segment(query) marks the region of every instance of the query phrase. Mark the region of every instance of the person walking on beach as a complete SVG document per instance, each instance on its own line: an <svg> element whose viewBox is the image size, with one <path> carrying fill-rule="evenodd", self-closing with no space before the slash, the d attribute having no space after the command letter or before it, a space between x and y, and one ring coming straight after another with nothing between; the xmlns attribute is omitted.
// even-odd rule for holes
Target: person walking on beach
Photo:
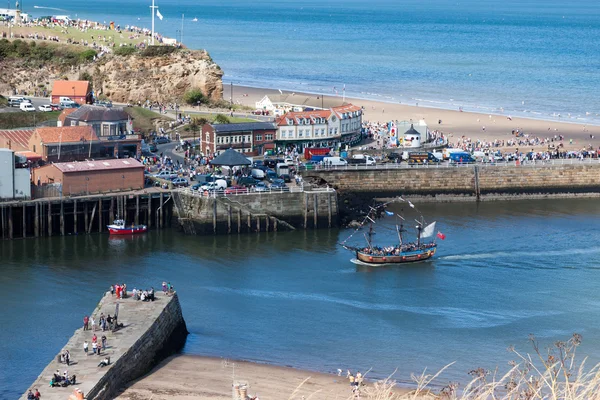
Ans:
<svg viewBox="0 0 600 400"><path fill-rule="evenodd" d="M362 379L363 379L362 375L359 370L356 375L356 380L355 385L357 386L361 386L362 384Z"/></svg>
<svg viewBox="0 0 600 400"><path fill-rule="evenodd" d="M353 374L351 372L348 377L350 384L350 386L355 386L355 378Z"/></svg>

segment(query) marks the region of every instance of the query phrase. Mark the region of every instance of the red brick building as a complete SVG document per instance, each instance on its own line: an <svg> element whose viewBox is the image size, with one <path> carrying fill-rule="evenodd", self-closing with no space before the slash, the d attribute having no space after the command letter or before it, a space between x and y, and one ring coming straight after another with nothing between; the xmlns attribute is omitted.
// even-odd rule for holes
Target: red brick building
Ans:
<svg viewBox="0 0 600 400"><path fill-rule="evenodd" d="M93 102L92 90L89 81L72 81L56 80L53 85L51 97L52 103L60 103L60 97L67 97L81 105L90 104Z"/></svg>
<svg viewBox="0 0 600 400"><path fill-rule="evenodd" d="M32 170L32 180L35 184L39 183L43 185L61 183L63 196L96 193L103 193L142 189L144 185L144 166L136 160L130 159L118 159L95 161L89 161L54 163Z"/></svg>
<svg viewBox="0 0 600 400"><path fill-rule="evenodd" d="M200 146L202 153L206 156L216 156L227 149L232 148L248 156L263 155L266 151L275 149L274 142L276 138L277 128L274 123L264 122L256 122L253 123L213 124L205 124L202 128L202 133L200 139Z"/></svg>
<svg viewBox="0 0 600 400"><path fill-rule="evenodd" d="M28 150L40 155L45 162L52 162L82 160L89 158L94 158L99 156L99 140L91 126L71 126L67 127L41 127L35 129L28 142Z"/></svg>

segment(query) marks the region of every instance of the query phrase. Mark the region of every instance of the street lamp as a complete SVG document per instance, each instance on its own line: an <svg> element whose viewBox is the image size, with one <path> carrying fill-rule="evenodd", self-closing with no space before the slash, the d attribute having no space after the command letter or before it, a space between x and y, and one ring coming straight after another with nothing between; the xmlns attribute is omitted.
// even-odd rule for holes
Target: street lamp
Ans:
<svg viewBox="0 0 600 400"><path fill-rule="evenodd" d="M73 99L71 100L75 101L75 86L72 87L73 91Z"/></svg>

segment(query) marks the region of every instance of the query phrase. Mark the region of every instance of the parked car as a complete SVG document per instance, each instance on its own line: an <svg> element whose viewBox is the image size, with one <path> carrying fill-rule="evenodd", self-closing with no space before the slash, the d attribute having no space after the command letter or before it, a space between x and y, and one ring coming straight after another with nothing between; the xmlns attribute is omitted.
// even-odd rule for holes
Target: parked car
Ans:
<svg viewBox="0 0 600 400"><path fill-rule="evenodd" d="M190 188L192 191L196 191L201 190L201 186L205 184L206 183L197 183L190 187Z"/></svg>
<svg viewBox="0 0 600 400"><path fill-rule="evenodd" d="M157 137L155 141L156 144L165 144L170 142L170 139L166 137L162 136L158 137Z"/></svg>
<svg viewBox="0 0 600 400"><path fill-rule="evenodd" d="M55 104L54 103L50 104L50 105L52 109L52 111L61 111L63 109L59 104Z"/></svg>
<svg viewBox="0 0 600 400"><path fill-rule="evenodd" d="M234 185L226 189L224 193L227 195L232 194L241 194L248 193L248 188L246 187Z"/></svg>
<svg viewBox="0 0 600 400"><path fill-rule="evenodd" d="M258 168L264 166L264 162L261 160L257 160L253 161L253 164L252 164L254 168Z"/></svg>
<svg viewBox="0 0 600 400"><path fill-rule="evenodd" d="M254 191L257 192L264 192L269 191L269 186L264 182L258 182L254 187Z"/></svg>
<svg viewBox="0 0 600 400"><path fill-rule="evenodd" d="M237 180L237 185L239 186L248 187L246 188L251 187L257 184L259 181L255 179L252 177L242 177Z"/></svg>
<svg viewBox="0 0 600 400"><path fill-rule="evenodd" d="M21 102L19 106L20 110L26 112L35 112L35 108L31 103L25 102Z"/></svg>
<svg viewBox="0 0 600 400"><path fill-rule="evenodd" d="M8 105L11 107L19 107L21 103L22 102L26 99L25 98L21 96L10 96L8 100Z"/></svg>
<svg viewBox="0 0 600 400"><path fill-rule="evenodd" d="M213 182L209 182L201 186L201 190L214 191L222 191L226 189L227 187L227 183L224 179L219 179Z"/></svg>
<svg viewBox="0 0 600 400"><path fill-rule="evenodd" d="M178 177L178 174L174 172L163 170L165 171L161 171L153 176L156 178L158 178L170 180Z"/></svg>
<svg viewBox="0 0 600 400"><path fill-rule="evenodd" d="M271 184L271 188L272 190L277 189L283 189L287 188L287 187L283 179L274 179L273 183Z"/></svg>
<svg viewBox="0 0 600 400"><path fill-rule="evenodd" d="M265 176L266 180L270 182L274 182L274 180L278 179L278 177L277 173L273 170L268 170L267 172L266 170Z"/></svg>
<svg viewBox="0 0 600 400"><path fill-rule="evenodd" d="M173 186L178 187L185 187L189 186L188 180L182 177L178 177L171 180Z"/></svg>
<svg viewBox="0 0 600 400"><path fill-rule="evenodd" d="M291 181L291 176L288 174L284 174L280 175L280 178L286 183L290 183Z"/></svg>
<svg viewBox="0 0 600 400"><path fill-rule="evenodd" d="M49 104L44 104L46 105L41 105L38 107L39 111L46 112L54 111L51 105Z"/></svg>
<svg viewBox="0 0 600 400"><path fill-rule="evenodd" d="M152 152L157 152L158 150L157 145L154 143L150 143L148 146L149 151Z"/></svg>

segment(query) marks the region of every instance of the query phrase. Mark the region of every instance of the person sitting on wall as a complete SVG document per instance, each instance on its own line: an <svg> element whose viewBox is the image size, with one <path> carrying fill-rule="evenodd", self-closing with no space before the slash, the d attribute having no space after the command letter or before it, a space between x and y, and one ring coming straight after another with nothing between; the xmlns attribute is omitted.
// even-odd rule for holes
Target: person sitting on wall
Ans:
<svg viewBox="0 0 600 400"><path fill-rule="evenodd" d="M110 365L110 357L106 357L105 359L101 361L98 365L98 367L104 367Z"/></svg>

